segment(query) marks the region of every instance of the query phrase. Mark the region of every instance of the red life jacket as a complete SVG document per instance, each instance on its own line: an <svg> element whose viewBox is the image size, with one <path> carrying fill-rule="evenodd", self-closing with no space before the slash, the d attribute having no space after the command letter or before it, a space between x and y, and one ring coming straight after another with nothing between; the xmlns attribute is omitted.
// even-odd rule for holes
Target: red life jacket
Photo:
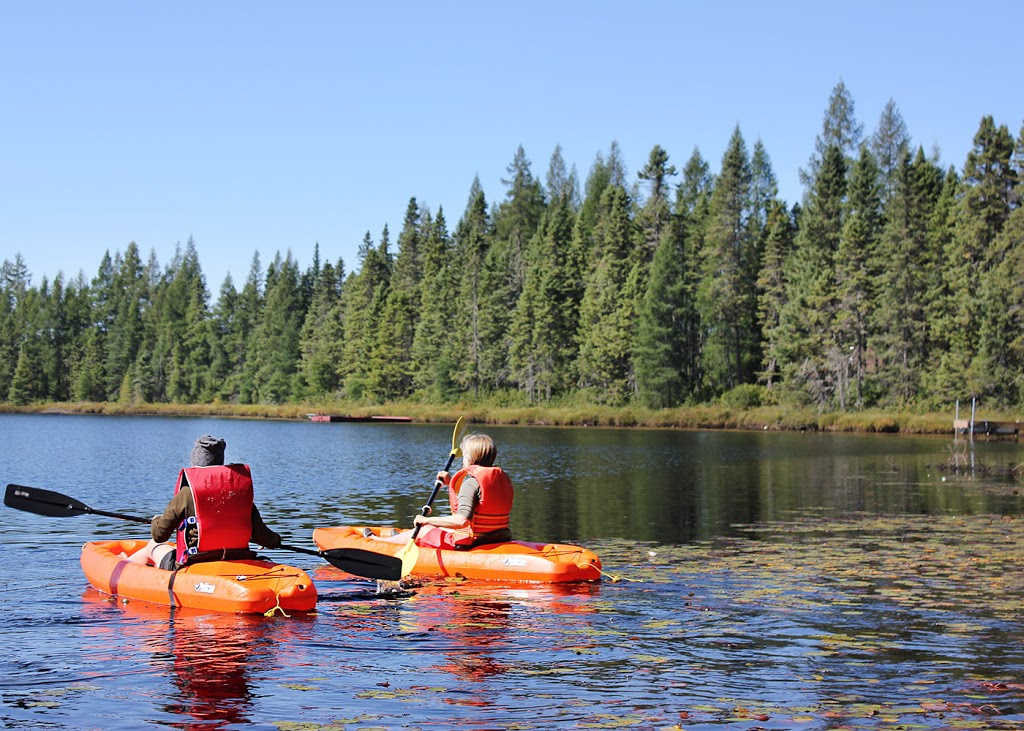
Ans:
<svg viewBox="0 0 1024 731"><path fill-rule="evenodd" d="M449 497L452 514L457 511L459 490L466 476L471 475L479 482L481 489L480 499L471 519L472 533L477 536L509 528L514 495L511 480L500 467L492 466L471 465L456 472L449 484Z"/></svg>
<svg viewBox="0 0 1024 731"><path fill-rule="evenodd" d="M177 563L182 566L193 556L200 553L234 550L248 550L252 529L251 517L253 505L253 483L248 465L239 464L220 466L198 467L182 469L175 489L175 495L185 484L191 489L196 516L187 518L177 532ZM198 531L198 545L186 546L186 525L193 523Z"/></svg>

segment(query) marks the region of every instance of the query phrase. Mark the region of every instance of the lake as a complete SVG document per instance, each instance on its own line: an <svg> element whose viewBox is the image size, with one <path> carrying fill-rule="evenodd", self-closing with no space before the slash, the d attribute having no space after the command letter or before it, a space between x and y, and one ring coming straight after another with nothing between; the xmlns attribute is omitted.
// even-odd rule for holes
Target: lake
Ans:
<svg viewBox="0 0 1024 731"><path fill-rule="evenodd" d="M404 596L380 597L373 583L346 576L314 557L278 551L267 554L310 571L321 594L316 613L267 617L202 614L111 599L88 587L77 561L83 542L100 538L146 537L145 526L103 517L48 518L6 508L0 555L3 658L0 662L0 722L5 729L276 729L280 731L396 729L1024 728L1024 571L1024 497L1012 470L1024 461L1022 444L892 436L471 426L493 436L517 490L512 529L518 539L584 544L602 556L607 579L596 585L549 586L440 582L415 586ZM195 418L0 414L0 472L5 482L57 490L99 509L147 517L163 509L196 437L206 432L227 439L227 459L250 464L263 517L291 544L312 546L311 530L328 524L410 525L451 449L451 425L332 423ZM973 460L976 469L958 474L948 469L955 456Z"/></svg>

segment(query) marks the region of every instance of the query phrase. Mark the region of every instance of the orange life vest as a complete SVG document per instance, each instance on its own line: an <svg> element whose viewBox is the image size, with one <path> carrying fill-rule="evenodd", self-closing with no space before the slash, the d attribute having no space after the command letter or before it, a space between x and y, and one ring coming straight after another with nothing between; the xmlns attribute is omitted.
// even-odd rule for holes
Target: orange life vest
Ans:
<svg viewBox="0 0 1024 731"><path fill-rule="evenodd" d="M179 566L184 564L192 557L202 553L235 550L247 551L252 531L253 483L248 465L238 464L220 466L198 467L182 469L175 488L175 495L185 484L191 489L196 516L187 518L177 531L177 562ZM198 533L198 544L193 546L186 545L186 525L194 523Z"/></svg>
<svg viewBox="0 0 1024 731"><path fill-rule="evenodd" d="M492 466L471 465L456 472L449 483L449 497L452 514L457 511L459 490L466 476L471 474L480 484L480 499L471 519L472 533L477 536L509 528L514 495L511 480L500 467Z"/></svg>

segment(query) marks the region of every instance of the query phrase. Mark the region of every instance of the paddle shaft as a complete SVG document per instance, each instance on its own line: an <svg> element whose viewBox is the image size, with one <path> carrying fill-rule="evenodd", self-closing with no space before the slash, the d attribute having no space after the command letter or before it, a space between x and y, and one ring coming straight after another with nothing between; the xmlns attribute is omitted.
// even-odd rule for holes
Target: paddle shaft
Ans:
<svg viewBox="0 0 1024 731"><path fill-rule="evenodd" d="M420 513L424 516L429 515L432 511L432 504L436 497L440 489L445 483L439 478L436 479L431 493L426 503L422 508ZM454 449L449 456L443 471L448 472L456 456ZM423 524L417 524L414 528L410 541L414 541L420 530Z"/></svg>
<svg viewBox="0 0 1024 731"><path fill-rule="evenodd" d="M95 509L67 495L40 488L8 484L4 501L5 505L24 511L51 517L71 517L87 514L102 516L139 523L150 524L150 519L114 512ZM395 580L400 578L401 561L391 556L383 556L366 550L341 548L322 551L281 544L278 548L320 557L346 572L365 578Z"/></svg>

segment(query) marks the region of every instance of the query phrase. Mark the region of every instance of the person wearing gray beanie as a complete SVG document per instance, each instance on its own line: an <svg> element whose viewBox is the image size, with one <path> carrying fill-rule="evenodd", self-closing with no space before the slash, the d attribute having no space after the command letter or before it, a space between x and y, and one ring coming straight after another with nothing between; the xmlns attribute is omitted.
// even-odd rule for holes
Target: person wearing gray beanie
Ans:
<svg viewBox="0 0 1024 731"><path fill-rule="evenodd" d="M161 515L154 516L151 527L151 539L144 548L127 557L130 562L141 564L153 564L164 569L173 570L176 566L176 548L166 542L179 527L185 531L186 545L195 546L199 543L198 529L195 524L183 525L185 520L196 515L195 499L191 487L185 479L183 470L180 477L182 484ZM205 433L195 441L190 456L190 469L224 467L226 441ZM264 523L257 506L253 503L250 516L251 532L250 541L269 548L275 548L281 545L281 537ZM248 467L241 464L248 479ZM233 552L246 553L248 549L237 551L232 548Z"/></svg>
<svg viewBox="0 0 1024 731"><path fill-rule="evenodd" d="M224 465L226 442L222 439L207 435L203 435L197 439L192 449L190 457L190 466L197 467Z"/></svg>

